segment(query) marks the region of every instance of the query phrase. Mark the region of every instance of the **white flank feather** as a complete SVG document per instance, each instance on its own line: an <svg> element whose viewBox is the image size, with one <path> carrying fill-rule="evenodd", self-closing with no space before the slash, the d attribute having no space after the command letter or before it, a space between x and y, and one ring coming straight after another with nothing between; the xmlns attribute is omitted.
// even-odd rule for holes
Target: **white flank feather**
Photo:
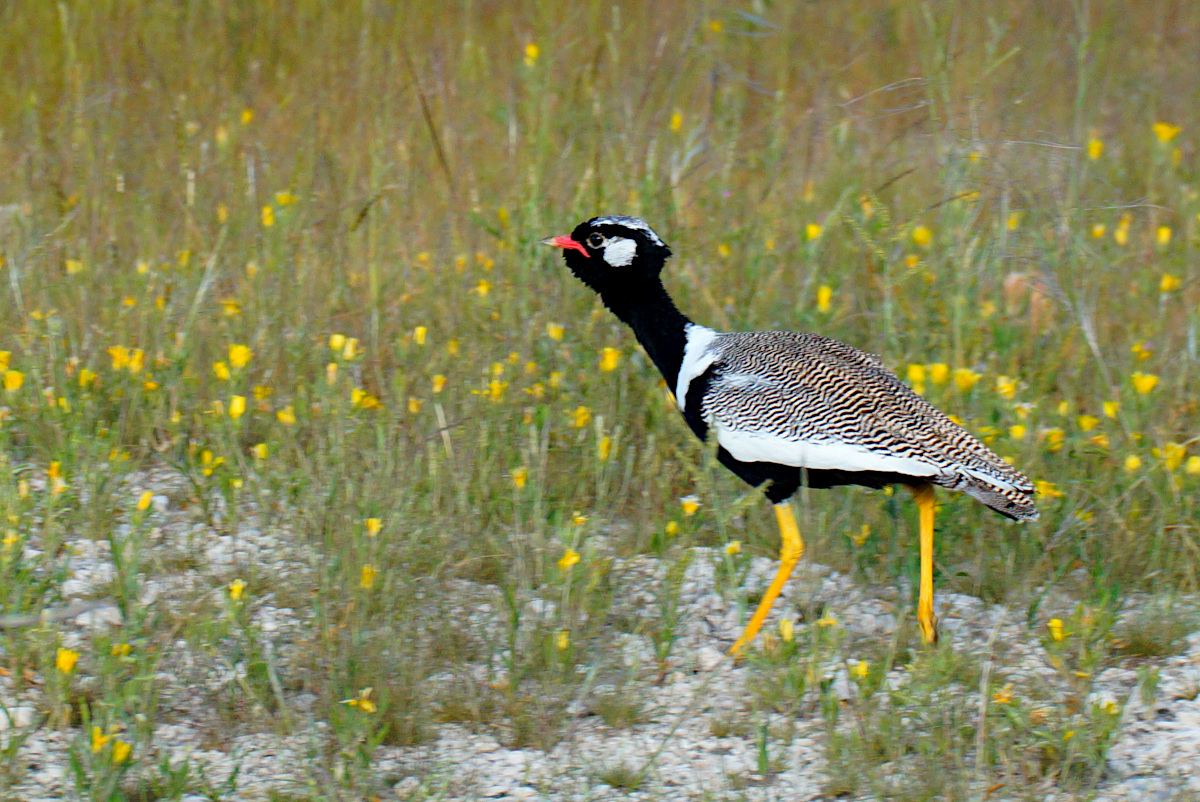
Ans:
<svg viewBox="0 0 1200 802"><path fill-rule="evenodd" d="M737 459L744 462L768 462L816 470L867 471L898 473L910 476L933 477L940 473L937 466L915 458L876 453L861 446L828 440L822 441L799 442L765 432L751 432L716 428L717 442Z"/></svg>

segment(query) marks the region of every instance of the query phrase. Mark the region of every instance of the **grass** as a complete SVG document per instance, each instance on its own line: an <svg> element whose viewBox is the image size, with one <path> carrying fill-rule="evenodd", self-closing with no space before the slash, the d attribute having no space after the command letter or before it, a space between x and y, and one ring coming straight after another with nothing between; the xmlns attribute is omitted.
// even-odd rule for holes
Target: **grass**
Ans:
<svg viewBox="0 0 1200 802"><path fill-rule="evenodd" d="M517 746L548 748L570 731L564 710L591 670L621 675L613 619L652 639L660 678L676 644L678 588L694 546L744 545L716 568L723 592L736 594L746 556L776 553L771 513L692 442L637 343L536 241L600 212L643 215L677 251L665 278L687 313L717 329L778 328L818 331L872 351L1042 484L1039 523L1009 526L966 497L940 495L939 585L1007 604L1039 627L1047 588L1069 592L1081 611L1045 653L1084 673L1122 656L1169 654L1184 633L1164 611L1161 636L1113 629L1121 600L1147 592L1183 596L1197 592L1198 213L1195 103L1199 24L1168 2L1146 2L1132 18L1121 3L940 2L767 5L589 4L553 13L535 4L332 8L313 2L175 4L104 1L6 5L0 17L0 246L3 388L0 392L1 611L14 616L60 604L83 541L113 555L114 575L91 592L118 600L125 622L111 633L70 640L68 625L0 629L3 666L19 692L37 676L50 722L74 739L76 792L100 800L142 770L157 777L139 787L177 789L190 775L151 759L161 680L176 641L240 677L217 693L214 735L298 726L285 700L304 692L336 743L315 788L369 788L374 745L426 743L448 722L469 722ZM796 645L764 660L753 703L764 711L826 711L832 794L860 790L900 798L960 795L979 715L937 692L978 682L915 659L919 700L941 713L919 734L903 724L900 700L857 702L847 731L819 670L848 647L798 635ZM994 706L984 773L1019 787L1095 784L1112 722L1045 688L1040 699ZM809 557L879 586L910 587L916 575L915 514L903 498L846 490L799 498ZM616 602L611 559L653 553L670 567L654 609L634 618ZM301 563L236 562L214 572L201 557L218 536L239 543L247 529L276 534ZM295 650L274 655L256 614L265 603L303 612ZM182 608L143 604L149 586L172 589ZM614 727L636 726L639 705L611 704ZM875 666L914 646L908 637L869 656ZM483 666L465 686L437 684L469 666ZM886 783L880 761L906 767L899 787ZM144 490L163 496L170 515L144 502ZM678 500L694 493L702 506L686 517ZM754 727L714 717L714 732ZM79 654L77 665L61 671L60 648ZM93 750L92 725L114 738Z"/></svg>

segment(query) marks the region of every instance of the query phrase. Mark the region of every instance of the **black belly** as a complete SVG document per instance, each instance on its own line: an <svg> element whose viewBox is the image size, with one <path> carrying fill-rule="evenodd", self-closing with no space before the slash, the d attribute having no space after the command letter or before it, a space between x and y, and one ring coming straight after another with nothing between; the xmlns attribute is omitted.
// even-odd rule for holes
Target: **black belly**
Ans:
<svg viewBox="0 0 1200 802"><path fill-rule="evenodd" d="M878 489L893 484L922 484L929 479L896 473L871 471L848 471L829 469L806 469L769 462L746 462L736 459L723 447L719 447L717 455L719 462L750 485L761 488L772 503L779 503L789 498L802 486L821 489L846 485L859 485ZM706 392L715 372L715 366L694 379L687 388L683 415L690 428L702 441L706 441L708 427L702 416L700 400Z"/></svg>

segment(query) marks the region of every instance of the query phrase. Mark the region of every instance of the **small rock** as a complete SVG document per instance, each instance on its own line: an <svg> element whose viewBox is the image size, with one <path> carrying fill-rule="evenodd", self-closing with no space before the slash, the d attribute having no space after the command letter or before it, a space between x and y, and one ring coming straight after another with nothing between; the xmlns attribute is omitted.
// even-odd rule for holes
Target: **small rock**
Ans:
<svg viewBox="0 0 1200 802"><path fill-rule="evenodd" d="M419 788L421 782L414 776L409 776L397 783L393 787L393 791L399 799L405 800Z"/></svg>
<svg viewBox="0 0 1200 802"><path fill-rule="evenodd" d="M0 708L0 732L6 731L11 727L19 728L28 727L33 721L34 709L26 706L18 706L5 709Z"/></svg>
<svg viewBox="0 0 1200 802"><path fill-rule="evenodd" d="M697 664L701 671L709 671L717 668L726 657L724 653L710 646L703 646L697 650L696 657Z"/></svg>

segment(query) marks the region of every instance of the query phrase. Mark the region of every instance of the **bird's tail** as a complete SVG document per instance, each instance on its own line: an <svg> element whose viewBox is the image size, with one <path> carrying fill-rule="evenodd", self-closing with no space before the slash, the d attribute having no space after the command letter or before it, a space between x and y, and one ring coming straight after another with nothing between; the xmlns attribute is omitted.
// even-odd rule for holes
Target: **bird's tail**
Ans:
<svg viewBox="0 0 1200 802"><path fill-rule="evenodd" d="M1011 488L994 485L972 476L959 476L954 488L971 496L990 508L1009 518L1020 521L1035 521L1039 516L1039 512L1033 500L1034 488Z"/></svg>

